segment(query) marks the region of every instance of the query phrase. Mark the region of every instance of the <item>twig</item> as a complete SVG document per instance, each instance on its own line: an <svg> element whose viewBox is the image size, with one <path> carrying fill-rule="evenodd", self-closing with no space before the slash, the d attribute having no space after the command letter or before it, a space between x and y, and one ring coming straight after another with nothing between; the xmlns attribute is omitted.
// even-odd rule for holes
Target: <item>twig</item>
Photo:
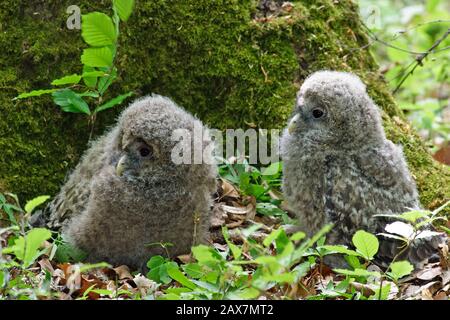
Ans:
<svg viewBox="0 0 450 320"><path fill-rule="evenodd" d="M415 60L411 61L406 67L402 67L402 68L398 74L394 77L388 80L390 82L397 79L402 77L409 68L414 64Z"/></svg>
<svg viewBox="0 0 450 320"><path fill-rule="evenodd" d="M423 60L431 53L435 51L433 50L441 44L447 37L450 33L450 27L444 34L441 38L440 38L425 52L418 55L415 59L415 64L413 68L403 76L399 83L396 87L393 92L395 94L400 88L405 81L415 70L419 65L422 66L423 64Z"/></svg>
<svg viewBox="0 0 450 320"><path fill-rule="evenodd" d="M404 30L398 31L397 34L395 34L393 38L394 40L396 39L403 34L404 34L410 31L418 28L425 25L437 23L446 23L450 22L450 20L438 19L436 20L429 21L422 23L420 23L410 28L408 28Z"/></svg>
<svg viewBox="0 0 450 320"><path fill-rule="evenodd" d="M350 52L358 50L362 50L367 48L371 46L376 42L380 43L388 47L407 53L413 55L420 55L426 52L419 52L408 50L404 48L398 47L390 43L379 38L378 35L371 31L369 27L361 20L360 21L361 25L367 30L367 34L371 41L364 45L360 47L356 48L347 48ZM399 32L392 37L392 40L396 40L398 38L402 35L410 31L420 27L428 24L439 23L450 22L450 20L445 20L440 19L418 24L408 29L403 30ZM433 51L435 53L450 49L450 46L449 46ZM346 46L338 41L337 41L341 46Z"/></svg>

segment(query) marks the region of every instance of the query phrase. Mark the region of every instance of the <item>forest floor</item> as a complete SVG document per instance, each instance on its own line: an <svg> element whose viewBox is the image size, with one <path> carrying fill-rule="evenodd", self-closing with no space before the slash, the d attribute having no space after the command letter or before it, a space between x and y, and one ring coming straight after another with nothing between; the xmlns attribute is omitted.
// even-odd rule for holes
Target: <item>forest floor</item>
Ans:
<svg viewBox="0 0 450 320"><path fill-rule="evenodd" d="M303 232L295 232L294 221L286 210L276 186L281 182L278 168L269 179L258 176L259 170L253 171L251 180L242 185L242 177L248 169L241 171L237 166L222 167L211 220L209 246L201 245L193 248L192 253L170 259L160 256L152 257L148 262L149 273L132 272L126 265L112 266L105 263L89 264L74 262L73 256L56 235L31 248L25 246L24 253L16 250L21 238L31 247L33 239L30 233L39 229L30 229L19 222L0 229L0 244L4 249L0 258L0 299L161 299L361 299L410 299L447 300L450 294L449 245L441 245L440 261L429 263L419 270L414 270L405 262L398 262L388 270L382 270L373 263L372 259L378 247L371 252L356 246L356 251L343 246L328 246L324 244L326 229L312 239L305 240ZM351 265L349 269L331 269L322 262L324 256L330 254L344 254ZM258 193L257 186L266 186L262 193ZM31 210L13 206L26 212Z"/></svg>

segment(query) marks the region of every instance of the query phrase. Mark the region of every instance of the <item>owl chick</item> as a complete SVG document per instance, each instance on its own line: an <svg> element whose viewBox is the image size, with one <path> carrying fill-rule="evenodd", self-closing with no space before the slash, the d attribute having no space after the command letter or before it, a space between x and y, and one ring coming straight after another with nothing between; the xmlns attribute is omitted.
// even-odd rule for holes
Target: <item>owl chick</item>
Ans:
<svg viewBox="0 0 450 320"><path fill-rule="evenodd" d="M365 86L357 76L352 74L332 71L318 71L305 80L298 94L295 109L281 140L281 153L284 164L283 192L289 205L299 218L301 227L311 236L327 223L334 223L334 227L327 237L328 243L350 245L353 234L360 229L375 233L385 232L386 224L394 221L373 216L377 214L400 214L407 211L420 208L416 186L409 172L400 147L395 145L385 137L378 108L367 94ZM402 257L407 258L417 266L435 253L440 240L434 238L427 241L416 241ZM382 266L388 264L400 250L401 242L388 238L382 238L378 255L378 260ZM332 266L343 267L343 261L338 257L331 257L326 262Z"/></svg>
<svg viewBox="0 0 450 320"><path fill-rule="evenodd" d="M97 141L93 143L49 207L50 215L48 225L53 228L62 227L63 238L76 247L88 253L88 261L105 261L115 264L125 264L133 268L142 268L151 255L166 255L166 249L172 257L190 252L191 246L204 241L208 229L210 206L212 202L212 194L216 189L216 169L210 151L210 137L200 121L179 107L168 98L154 95L136 101L122 113L116 126ZM183 130L189 134L193 134L194 128L200 128L202 138L195 140L191 137L184 137L186 154L193 155L195 148L203 153L203 160L196 164L182 163L172 161L176 147L181 142L171 136L174 130ZM171 243L164 248L161 244Z"/></svg>

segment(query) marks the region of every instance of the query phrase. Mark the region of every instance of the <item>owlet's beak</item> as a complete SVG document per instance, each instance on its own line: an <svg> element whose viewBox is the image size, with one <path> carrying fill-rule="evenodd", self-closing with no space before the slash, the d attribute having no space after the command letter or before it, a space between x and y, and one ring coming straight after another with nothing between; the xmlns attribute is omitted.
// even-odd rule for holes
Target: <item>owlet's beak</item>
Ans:
<svg viewBox="0 0 450 320"><path fill-rule="evenodd" d="M116 172L117 176L121 177L126 169L127 163L126 165L127 159L126 155L125 155L121 157L116 166Z"/></svg>
<svg viewBox="0 0 450 320"><path fill-rule="evenodd" d="M296 114L291 120L288 125L288 132L289 134L293 134L293 133L296 129L298 125L299 115L300 114Z"/></svg>

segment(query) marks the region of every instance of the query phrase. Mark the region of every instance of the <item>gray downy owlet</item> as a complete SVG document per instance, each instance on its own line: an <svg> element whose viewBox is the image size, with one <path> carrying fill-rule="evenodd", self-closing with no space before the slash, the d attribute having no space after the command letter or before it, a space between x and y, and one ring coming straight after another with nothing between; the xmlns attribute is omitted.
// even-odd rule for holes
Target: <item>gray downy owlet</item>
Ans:
<svg viewBox="0 0 450 320"><path fill-rule="evenodd" d="M157 254L166 255L166 249L172 257L182 254L190 253L191 246L205 241L208 228L210 207L212 203L212 195L216 190L216 181L217 169L212 157L212 150L210 137L202 123L169 99L161 96L154 95L137 100L122 113L116 125L110 131L93 143L60 191L48 208L49 214L47 225L53 229L62 227L62 237L74 246L88 253L87 261L105 261L115 264L126 264L133 268L142 268L150 257ZM192 164L172 161L173 151L182 139L173 139L172 134L177 129L185 130L191 137L183 137L185 154L194 161L194 151L202 153L203 160ZM194 127L200 128L200 140L194 140ZM159 243L170 243L165 250Z"/></svg>
<svg viewBox="0 0 450 320"><path fill-rule="evenodd" d="M401 148L390 141L385 136L378 108L366 92L366 87L357 76L349 73L330 71L320 71L313 74L305 80L298 94L295 109L281 140L281 153L284 165L283 191L288 204L299 218L301 227L311 236L327 223L333 223L334 227L327 236L327 243L351 245L352 237L357 230L362 229L376 234L385 232L385 225L394 221L373 216L377 214L400 214L407 211L420 208L416 186L408 170ZM439 235L428 239L416 240L401 257L408 259L417 267L438 252L438 244L443 240ZM401 242L380 236L380 246L376 261L384 267L400 252ZM341 267L346 264L339 256L330 256L325 262L334 267Z"/></svg>

